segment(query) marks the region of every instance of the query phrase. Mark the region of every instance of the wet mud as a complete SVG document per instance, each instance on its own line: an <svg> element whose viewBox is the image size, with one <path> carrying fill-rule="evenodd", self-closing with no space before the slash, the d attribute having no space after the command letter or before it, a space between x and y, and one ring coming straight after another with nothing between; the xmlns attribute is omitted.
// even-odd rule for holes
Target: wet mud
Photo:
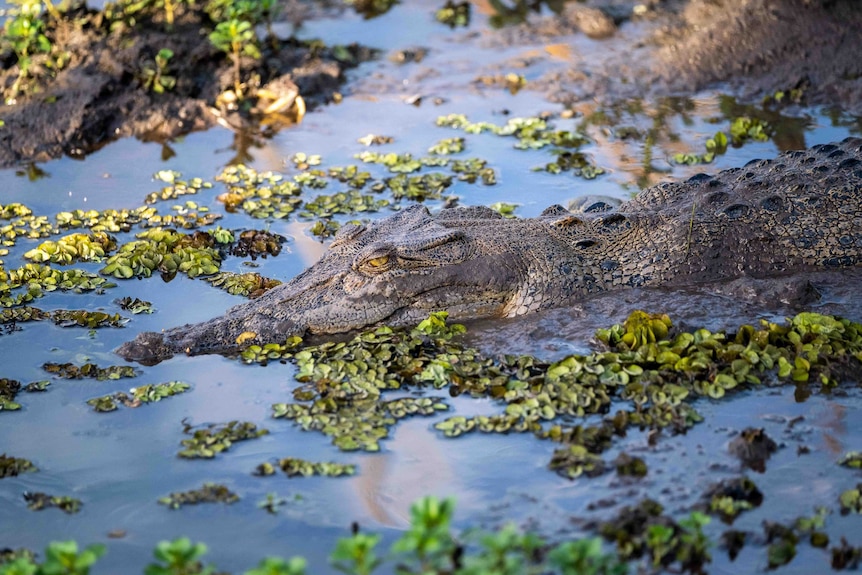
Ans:
<svg viewBox="0 0 862 575"><path fill-rule="evenodd" d="M534 69L527 89L541 91L549 101L574 105L589 98L612 103L631 97L691 94L706 87L728 86L750 101L783 93L787 102L836 105L854 114L862 113L862 60L856 57L862 50L862 6L851 0L676 0L643 3L621 0L564 3L559 13L528 17L526 22L508 27L461 33L459 42L484 49L486 62L478 64L478 75L466 89L494 83L495 71L517 67ZM0 109L0 118L5 124L0 143L0 168L67 155L81 156L116 138L129 136L161 142L220 123L237 127L245 122L218 98L231 84L231 61L215 50L200 31L205 16L191 9L179 14L171 32L158 19L138 22L134 28L111 32L99 13L81 8L49 26L48 38L67 52L68 63L56 72L48 55L33 56L32 74L37 88ZM246 77L280 96L300 95L308 105L329 101L342 82L345 69L371 57L371 51L354 46L337 54L328 48L272 38L262 44L262 59L243 58L242 67ZM431 70L419 64L408 81L388 72L357 77L348 90L367 97L408 88L412 95L466 88L450 83L445 70ZM157 95L143 87L142 72L163 47L175 52L170 71L178 80L174 89ZM281 17L294 23L331 14L317 5L290 4ZM542 45L549 52L539 57L521 55L501 63L493 61L493 50ZM7 55L0 83L7 91L19 73L13 57ZM585 56L577 48L583 38L604 45Z"/></svg>
<svg viewBox="0 0 862 575"><path fill-rule="evenodd" d="M628 97L686 95L708 88L732 88L743 100L758 101L782 91L788 104L792 90L797 104L838 106L853 114L862 113L862 64L855 56L862 48L862 6L853 1L831 0L698 0L637 3L599 0L584 6L578 3L567 4L560 15L531 18L522 25L485 34L484 45L497 48L524 45L574 43L580 33L605 45L606 49L588 58L567 54L569 64L543 73L542 77L531 82L531 88L543 91L549 100L571 104L592 98L611 103Z"/></svg>
<svg viewBox="0 0 862 575"><path fill-rule="evenodd" d="M291 40L281 41L271 37L262 43L260 59L242 56L241 67L250 97L239 105L219 98L233 86L233 62L210 43L205 32L206 15L195 9L180 12L171 28L158 18L141 20L132 28L112 30L103 13L81 7L49 25L46 35L51 43L66 52L67 63L58 72L54 54L33 55L26 91L16 96L10 105L0 106L0 120L5 124L0 137L0 168L65 156L81 157L118 138L132 136L147 141L168 141L184 134L220 124L242 130L252 121L261 122L261 111L278 97L291 101L299 95L308 108L331 100L344 79L343 71L371 54L357 46L344 46L337 59L330 48ZM146 86L146 69L155 69L154 59L162 48L174 52L166 71L177 80L173 87L159 94ZM7 96L20 71L11 57L0 74L0 84ZM259 87L264 89L268 99L258 94ZM284 120L296 119L295 113Z"/></svg>

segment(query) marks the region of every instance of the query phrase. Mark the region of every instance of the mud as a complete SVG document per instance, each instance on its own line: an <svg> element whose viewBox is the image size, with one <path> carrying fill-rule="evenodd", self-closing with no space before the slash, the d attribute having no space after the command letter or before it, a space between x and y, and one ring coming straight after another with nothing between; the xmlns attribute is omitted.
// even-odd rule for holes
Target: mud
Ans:
<svg viewBox="0 0 862 575"><path fill-rule="evenodd" d="M560 15L536 17L509 29L488 32L481 41L488 48L572 42L580 33L604 43L606 50L597 57L584 58L574 52L569 58L569 65L550 70L531 83L530 88L544 92L549 100L569 104L595 99L608 104L629 97L687 95L713 86L734 91L741 99L754 102L782 91L800 90L799 103L806 105L835 105L854 115L862 114L862 63L857 56L862 50L862 5L852 0L708 0L637 2L618 0L593 0L585 5L568 3ZM607 18L597 17L587 9L600 10Z"/></svg>
<svg viewBox="0 0 862 575"><path fill-rule="evenodd" d="M629 0L595 0L566 3L558 14L529 17L526 22L498 30L490 29L461 33L460 42L485 49L486 58L475 65L477 75L532 66L541 59L543 67L537 67L526 88L543 92L549 101L571 105L588 100L610 103L633 97L691 94L706 87L730 88L749 102L793 89L797 102L806 105L832 104L858 116L862 112L862 5L854 0L672 0L640 2ZM231 62L211 46L201 28L205 15L192 11L180 14L173 31L168 34L162 21L141 21L131 30L109 33L96 12L80 9L49 28L49 40L68 51L68 65L53 73L47 56L33 56L37 90L0 109L0 119L6 124L0 136L0 168L67 155L81 156L114 139L127 136L162 141L221 123L236 127L246 123L233 112L215 106L219 95L231 85ZM342 81L344 69L372 57L369 50L356 48L339 52L292 41L263 41L261 60L243 60L244 77L259 77L250 87L276 88L278 94L299 93L309 106L330 100ZM357 77L349 89L356 94L373 96L405 89L420 93L466 88L447 83L445 70L429 72L420 66L410 81L378 71L369 82ZM177 87L160 95L143 89L141 72L163 47L174 51L170 73L177 77ZM552 56L514 58L518 61L493 62L490 49L545 45ZM307 6L291 2L283 17L294 24L325 14L314 2ZM13 57L6 55L0 86L8 89L18 73ZM603 50L578 51L579 39L602 44ZM564 45L566 57L554 59L550 44Z"/></svg>
<svg viewBox="0 0 862 575"><path fill-rule="evenodd" d="M190 10L179 15L171 31L159 20L142 20L131 30L108 32L99 12L80 9L67 15L46 33L52 43L68 51L68 64L58 72L52 73L50 55L34 56L30 75L35 79L35 87L16 99L14 104L0 107L0 118L5 125L0 136L0 168L67 155L80 157L117 138L132 136L145 140L165 141L193 131L206 129L218 123L241 127L246 123L232 108L216 104L219 95L233 85L232 62L212 46L202 31L205 15ZM308 107L330 100L342 82L344 69L368 57L370 52L355 46L347 47L339 61L328 47L310 47L299 42L270 40L263 44L261 60L244 57L242 62L243 78L249 78L249 90L263 86L280 95L300 94ZM142 71L148 66L154 67L154 56L164 47L174 52L167 72L178 79L174 88L159 94L144 88ZM0 87L8 91L18 74L18 66L7 63L0 75Z"/></svg>

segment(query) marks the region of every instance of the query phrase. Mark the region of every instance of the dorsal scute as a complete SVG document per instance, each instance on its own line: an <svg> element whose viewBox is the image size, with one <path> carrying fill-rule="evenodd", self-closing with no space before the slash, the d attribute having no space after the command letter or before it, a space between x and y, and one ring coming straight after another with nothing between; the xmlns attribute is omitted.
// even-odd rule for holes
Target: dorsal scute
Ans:
<svg viewBox="0 0 862 575"><path fill-rule="evenodd" d="M435 219L439 221L462 220L475 220L480 219L485 220L490 219L494 220L504 218L501 214L491 208L484 206L468 206L462 207L445 208L438 213Z"/></svg>
<svg viewBox="0 0 862 575"><path fill-rule="evenodd" d="M571 215L571 212L562 206L558 204L554 204L545 209L541 212L540 217L565 217Z"/></svg>

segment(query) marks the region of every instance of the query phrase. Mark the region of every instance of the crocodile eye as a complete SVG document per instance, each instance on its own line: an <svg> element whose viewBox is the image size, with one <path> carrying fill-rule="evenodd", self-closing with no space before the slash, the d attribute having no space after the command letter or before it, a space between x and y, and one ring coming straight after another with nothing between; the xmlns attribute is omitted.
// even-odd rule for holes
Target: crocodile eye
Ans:
<svg viewBox="0 0 862 575"><path fill-rule="evenodd" d="M384 255L379 257L368 260L366 263L370 266L374 268L379 268L385 266L388 262L391 256L387 255Z"/></svg>

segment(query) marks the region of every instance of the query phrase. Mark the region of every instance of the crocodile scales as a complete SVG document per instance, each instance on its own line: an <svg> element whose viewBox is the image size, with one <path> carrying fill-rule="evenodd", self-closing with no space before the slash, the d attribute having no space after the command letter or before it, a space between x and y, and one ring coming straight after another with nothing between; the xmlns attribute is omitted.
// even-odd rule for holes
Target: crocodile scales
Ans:
<svg viewBox="0 0 862 575"><path fill-rule="evenodd" d="M320 261L289 282L273 288L258 299L235 306L218 318L157 333L143 333L117 350L126 359L155 362L180 352L192 354L232 351L242 345L283 340L291 334L333 334L380 324L401 325L416 323L433 311L446 310L454 320L516 316L577 301L599 292L627 287L700 284L744 276L763 278L793 272L862 264L862 139L849 138L840 143L784 153L773 160L757 160L714 176L699 174L683 182L658 184L611 211L574 213L553 205L536 218L508 219L485 207L449 208L432 215L419 204L368 225L344 225Z"/></svg>

